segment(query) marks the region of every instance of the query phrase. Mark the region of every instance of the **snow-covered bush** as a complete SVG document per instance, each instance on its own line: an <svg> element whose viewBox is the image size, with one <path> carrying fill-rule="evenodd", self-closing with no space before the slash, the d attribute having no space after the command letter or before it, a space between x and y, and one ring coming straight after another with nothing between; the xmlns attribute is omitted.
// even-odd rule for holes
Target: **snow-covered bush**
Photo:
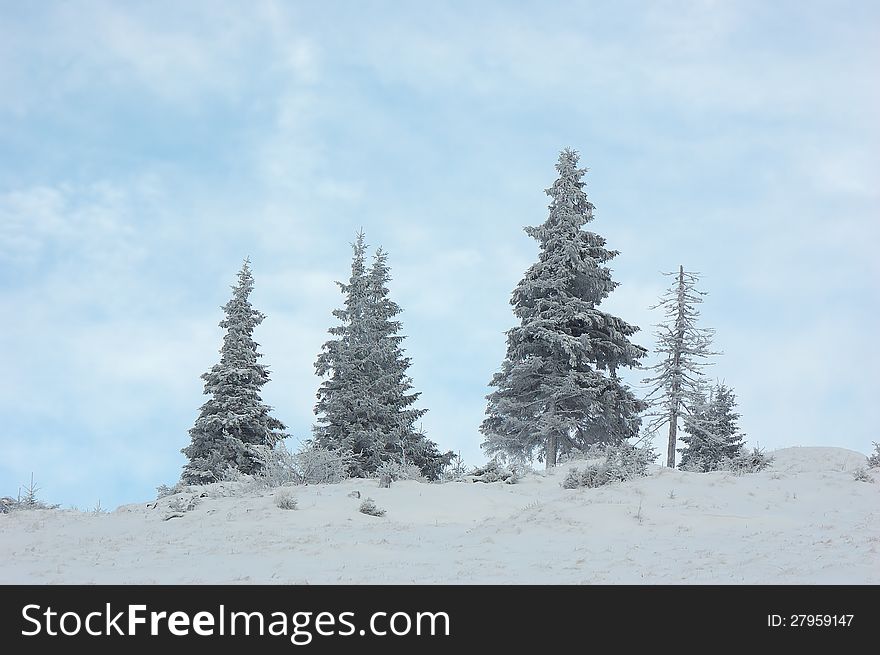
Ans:
<svg viewBox="0 0 880 655"><path fill-rule="evenodd" d="M853 479L856 481L871 483L875 482L874 481L873 477L869 471L866 468L862 467L857 469L853 472Z"/></svg>
<svg viewBox="0 0 880 655"><path fill-rule="evenodd" d="M275 495L275 504L277 508L288 510L293 510L297 509L297 500L293 495L291 491L287 489L280 489Z"/></svg>
<svg viewBox="0 0 880 655"><path fill-rule="evenodd" d="M647 468L657 460L659 456L652 446L635 446L627 442L623 442L618 445L607 447L605 456L609 474L613 480L622 481L647 475Z"/></svg>
<svg viewBox="0 0 880 655"><path fill-rule="evenodd" d="M181 494L172 499L169 504L168 507L171 511L176 512L184 513L188 511L192 511L198 505L200 498L198 495L194 495L187 497L183 494Z"/></svg>
<svg viewBox="0 0 880 655"><path fill-rule="evenodd" d="M359 508L359 512L365 514L372 516L380 517L385 515L386 510L377 507L371 498L365 498L362 502Z"/></svg>
<svg viewBox="0 0 880 655"><path fill-rule="evenodd" d="M290 452L283 441L279 441L273 448L263 445L255 445L249 446L249 450L252 454L254 461L258 463L258 471L253 478L268 488L274 488L289 484L297 484L298 478L296 455Z"/></svg>
<svg viewBox="0 0 880 655"><path fill-rule="evenodd" d="M481 482L485 483L502 482L509 484L516 484L522 476L522 471L515 467L506 466L501 464L496 460L491 460L484 466L475 468L468 478L473 482Z"/></svg>
<svg viewBox="0 0 880 655"><path fill-rule="evenodd" d="M604 452L597 460L592 456L595 451L590 451L592 461L589 460L584 469L572 468L561 485L565 488L570 489L580 487L594 488L615 482L620 482L647 475L647 466L657 460L658 455L650 446L638 447L624 441L619 445L605 447Z"/></svg>
<svg viewBox="0 0 880 655"><path fill-rule="evenodd" d="M728 471L738 475L755 473L769 467L772 462L773 458L765 454L761 448L753 448L750 452L742 449L740 453L732 457L725 457L715 460L704 459L697 457L692 457L682 463L679 468L683 471L696 472Z"/></svg>
<svg viewBox="0 0 880 655"><path fill-rule="evenodd" d="M875 450L867 459L867 464L869 468L880 468L880 443L874 441L873 443Z"/></svg>
<svg viewBox="0 0 880 655"><path fill-rule="evenodd" d="M294 457L297 476L297 484L333 484L338 483L348 478L348 466L354 456L340 449L328 449L315 446L308 446L298 452Z"/></svg>
<svg viewBox="0 0 880 655"><path fill-rule="evenodd" d="M35 484L33 475L31 475L30 483L22 489L20 488L17 498L5 497L0 501L0 513L5 513L16 510L39 510L56 509L61 505L57 504L48 504L38 498L36 493L41 489Z"/></svg>
<svg viewBox="0 0 880 655"><path fill-rule="evenodd" d="M607 469L604 462L597 464L588 465L586 469L582 471L576 467L571 468L562 484L563 488L570 489L581 487L593 488L612 482L607 474Z"/></svg>
<svg viewBox="0 0 880 655"><path fill-rule="evenodd" d="M292 484L298 485L309 484L331 484L340 482L348 477L347 473L348 465L352 458L352 454L347 454L340 450L331 450L309 445L292 454L282 441L273 448L262 446L250 446L250 451L254 453L254 458L260 465L259 473L253 476L254 480L265 487L274 488Z"/></svg>
<svg viewBox="0 0 880 655"><path fill-rule="evenodd" d="M771 465L773 461L772 457L765 454L762 449L755 447L750 453L744 449L739 455L735 457L729 462L730 470L738 474L743 474L754 473L765 469Z"/></svg>
<svg viewBox="0 0 880 655"><path fill-rule="evenodd" d="M396 461L386 461L377 467L374 477L381 480L384 477L389 477L391 481L407 480L426 481L421 471L418 467L412 464L406 464Z"/></svg>
<svg viewBox="0 0 880 655"><path fill-rule="evenodd" d="M157 500L186 491L187 487L182 482L178 482L171 486L163 484L157 487Z"/></svg>
<svg viewBox="0 0 880 655"><path fill-rule="evenodd" d="M459 482L464 481L467 475L467 468L460 453L452 456L449 464L440 477L441 482Z"/></svg>

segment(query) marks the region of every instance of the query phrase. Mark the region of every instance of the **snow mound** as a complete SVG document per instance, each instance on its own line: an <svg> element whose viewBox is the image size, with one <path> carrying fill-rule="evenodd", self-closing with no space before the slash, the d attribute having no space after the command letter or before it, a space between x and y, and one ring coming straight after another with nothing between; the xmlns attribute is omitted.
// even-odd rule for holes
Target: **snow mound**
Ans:
<svg viewBox="0 0 880 655"><path fill-rule="evenodd" d="M825 472L850 472L866 466L866 456L855 451L834 447L790 447L767 453L774 458L772 469L788 473Z"/></svg>

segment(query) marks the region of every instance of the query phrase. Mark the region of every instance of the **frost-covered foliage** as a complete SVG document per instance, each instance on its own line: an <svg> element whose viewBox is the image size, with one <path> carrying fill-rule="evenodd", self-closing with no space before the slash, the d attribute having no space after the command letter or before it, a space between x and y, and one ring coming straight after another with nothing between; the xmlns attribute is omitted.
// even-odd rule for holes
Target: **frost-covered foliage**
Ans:
<svg viewBox="0 0 880 655"><path fill-rule="evenodd" d="M727 456L714 460L702 460L698 458L690 458L679 466L680 470L691 472L703 472L724 471L740 475L754 473L766 469L772 464L773 458L766 455L761 449L755 448L750 452L744 449L738 454L732 457Z"/></svg>
<svg viewBox="0 0 880 655"><path fill-rule="evenodd" d="M405 464L395 461L386 461L379 465L374 473L373 477L380 479L386 477L393 481L405 480L424 481L425 479L420 468L412 464Z"/></svg>
<svg viewBox="0 0 880 655"><path fill-rule="evenodd" d="M730 461L730 470L738 474L753 473L763 470L769 467L773 461L773 457L766 455L762 449L756 447L749 451L744 448L739 455L734 458Z"/></svg>
<svg viewBox="0 0 880 655"><path fill-rule="evenodd" d="M559 463L571 462L576 461L597 459L604 458L607 446L600 444L591 444L583 448L575 448L559 456Z"/></svg>
<svg viewBox="0 0 880 655"><path fill-rule="evenodd" d="M446 482L460 482L465 480L468 470L460 453L453 455L453 456L448 467L442 472L441 481Z"/></svg>
<svg viewBox="0 0 880 655"><path fill-rule="evenodd" d="M286 510L293 510L297 509L298 504L297 500L289 489L280 489L275 495L275 503L276 507Z"/></svg>
<svg viewBox="0 0 880 655"><path fill-rule="evenodd" d="M258 473L254 476L257 481L270 488L280 487L287 484L299 484L300 478L297 462L297 455L288 450L284 441L280 440L272 447L263 445L259 446L251 446L251 451L255 460L259 463Z"/></svg>
<svg viewBox="0 0 880 655"><path fill-rule="evenodd" d="M187 494L178 494L168 503L168 508L173 511L183 513L194 510L200 502L201 496L198 494L185 495Z"/></svg>
<svg viewBox="0 0 880 655"><path fill-rule="evenodd" d="M593 219L593 206L583 190L585 169L578 168L579 155L573 149L562 150L556 167L559 177L546 192L550 197L549 216L541 226L525 228L528 235L540 242L539 260L530 267L512 293L511 302L520 324L507 332L507 353L500 370L490 382L497 389L488 396L487 416L481 426L484 450L490 455L503 454L524 462L535 456L548 467L555 466L560 454L595 443L615 444L638 434L644 405L616 375L620 367L637 367L647 351L628 340L639 328L597 308L616 287L607 263L619 253L605 248L605 238L582 228Z"/></svg>
<svg viewBox="0 0 880 655"><path fill-rule="evenodd" d="M8 497L3 497L0 501L0 513L6 513L17 510L47 510L56 509L61 505L57 504L49 504L39 499L37 495L41 488L34 483L34 478L32 473L29 483L20 488L16 498Z"/></svg>
<svg viewBox="0 0 880 655"><path fill-rule="evenodd" d="M295 454L295 464L298 484L336 484L348 478L349 463L352 459L353 455L340 449L331 449L323 448L313 445L308 445Z"/></svg>
<svg viewBox="0 0 880 655"><path fill-rule="evenodd" d="M436 445L414 426L416 422L427 410L413 408L420 394L412 391L412 382L407 372L411 362L402 349L401 323L395 318L402 310L389 297L390 272L386 253L378 248L368 271L365 261L367 247L362 231L353 245L351 273L348 283L337 283L345 297L344 306L332 313L341 323L328 331L335 337L324 344L315 365L317 375L324 377L317 394L314 440L316 446L353 453L348 472L354 477L367 477L374 474L380 465L389 461L405 462L416 465L426 478L436 480L451 458L451 453L440 453Z"/></svg>
<svg viewBox="0 0 880 655"><path fill-rule="evenodd" d="M667 467L674 467L679 421L683 414L690 414L700 405L704 375L701 369L708 365L707 358L717 354L710 350L713 330L698 327L699 311L697 307L706 293L697 290L698 274L686 271L681 265L678 272L663 274L676 277L673 285L652 309L661 308L664 312L664 321L655 333L658 341L656 350L662 358L650 368L654 374L642 381L651 387L645 401L649 404L651 418L646 429L652 433L664 426L668 426Z"/></svg>
<svg viewBox="0 0 880 655"><path fill-rule="evenodd" d="M875 483L873 477L869 471L865 467L860 467L853 472L853 479L856 481L871 483Z"/></svg>
<svg viewBox="0 0 880 655"><path fill-rule="evenodd" d="M380 517L386 515L386 510L376 506L372 498L365 498L362 502L359 508L359 512L365 514L372 516Z"/></svg>
<svg viewBox="0 0 880 655"><path fill-rule="evenodd" d="M253 447L255 456L261 464L259 473L254 476L255 481L264 486L273 488L291 484L295 485L312 484L337 484L348 477L348 467L353 458L352 454L339 450L332 450L321 448L310 443L294 454L290 452L283 441L279 441L274 448L262 447Z"/></svg>
<svg viewBox="0 0 880 655"><path fill-rule="evenodd" d="M481 467L476 467L468 477L473 482L481 482L486 483L499 482L503 482L507 484L516 484L521 478L524 472L516 466L507 466L495 460L490 460L487 464Z"/></svg>
<svg viewBox="0 0 880 655"><path fill-rule="evenodd" d="M719 467L735 461L744 454L744 435L737 426L737 421L740 416L735 410L736 402L732 389L722 383L714 386L708 394L704 394L688 416L684 420L686 434L680 438L687 446L679 450L682 454L680 466L683 470L702 471L723 470Z"/></svg>
<svg viewBox="0 0 880 655"><path fill-rule="evenodd" d="M635 446L627 442L616 445L605 446L604 452L598 459L594 458L594 450L587 455L587 463L582 470L576 467L571 468L562 485L563 487L569 489L581 487L593 488L616 482L622 482L647 475L648 466L657 460L659 456L650 446Z"/></svg>
<svg viewBox="0 0 880 655"><path fill-rule="evenodd" d="M223 308L226 317L218 324L225 330L220 362L201 376L205 383L204 392L210 398L201 408L195 424L189 431L192 443L181 450L188 458L181 480L189 485L218 481L229 466L245 474L256 474L261 466L251 446L273 447L277 441L285 437L283 424L270 415L271 407L262 402L259 392L269 379L268 368L259 362L258 344L252 338L254 329L264 320L265 315L253 308L249 300L255 282L246 259L238 275L238 283L233 288L233 295Z"/></svg>
<svg viewBox="0 0 880 655"><path fill-rule="evenodd" d="M170 486L164 484L157 486L157 500L173 495L181 493L186 490L187 486L180 482L178 482Z"/></svg>
<svg viewBox="0 0 880 655"><path fill-rule="evenodd" d="M874 448L874 452L867 459L867 463L868 467L873 468L880 468L880 443L876 442L873 442Z"/></svg>

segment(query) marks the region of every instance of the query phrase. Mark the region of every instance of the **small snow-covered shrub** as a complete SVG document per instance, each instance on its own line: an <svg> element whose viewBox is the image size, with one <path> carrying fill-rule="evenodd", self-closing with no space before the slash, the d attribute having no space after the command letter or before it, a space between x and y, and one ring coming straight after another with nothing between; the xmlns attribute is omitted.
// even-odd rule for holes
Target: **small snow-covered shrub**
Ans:
<svg viewBox="0 0 880 655"><path fill-rule="evenodd" d="M765 469L773 462L773 458L765 454L761 448L753 448L750 452L744 449L734 457L725 457L714 461L692 457L687 461L682 463L678 468L683 471L698 472L727 471L737 475L751 474Z"/></svg>
<svg viewBox="0 0 880 655"><path fill-rule="evenodd" d="M249 446L249 450L260 466L258 471L252 479L258 484L271 489L290 484L300 485L305 484L332 484L340 482L348 477L348 466L352 459L352 455L341 450L332 450L316 447L310 444L295 453L290 452L282 441L273 448L262 446Z"/></svg>
<svg viewBox="0 0 880 655"><path fill-rule="evenodd" d="M297 510L298 501L288 489L280 489L275 495L275 503L276 507L286 510Z"/></svg>
<svg viewBox="0 0 880 655"><path fill-rule="evenodd" d="M871 483L875 482L874 481L873 477L869 471L866 468L862 467L857 469L853 472L853 479L856 481Z"/></svg>
<svg viewBox="0 0 880 655"><path fill-rule="evenodd" d="M737 474L743 474L754 473L765 469L772 464L773 458L765 454L762 449L755 447L750 453L745 449L736 457L729 462L730 470Z"/></svg>
<svg viewBox="0 0 880 655"><path fill-rule="evenodd" d="M41 489L35 483L32 473L29 484L20 489L17 498L5 497L0 504L0 513L5 513L16 510L43 510L56 509L61 506L58 504L48 504L38 498L36 493Z"/></svg>
<svg viewBox="0 0 880 655"><path fill-rule="evenodd" d="M386 510L377 507L371 498L365 498L362 502L359 508L359 512L365 514L372 516L380 517L385 516Z"/></svg>
<svg viewBox="0 0 880 655"><path fill-rule="evenodd" d="M584 469L572 468L561 485L565 488L570 489L580 487L594 488L614 482L620 482L647 475L647 466L657 460L658 456L651 446L643 447L636 447L626 441L616 446L606 446L603 454L598 460L587 463Z"/></svg>
<svg viewBox="0 0 880 655"><path fill-rule="evenodd" d="M386 461L377 467L374 477L380 479L387 476L392 481L406 480L425 481L421 471L418 467L412 464L406 464L396 461Z"/></svg>
<svg viewBox="0 0 880 655"><path fill-rule="evenodd" d="M880 468L880 443L874 441L873 443L875 450L867 459L867 464L869 468Z"/></svg>
<svg viewBox="0 0 880 655"><path fill-rule="evenodd" d="M622 481L647 475L648 464L652 464L660 457L651 446L637 447L625 441L618 445L606 447L605 457L608 468L608 474L613 480Z"/></svg>
<svg viewBox="0 0 880 655"><path fill-rule="evenodd" d="M199 502L199 495L193 495L188 498L182 495L180 495L171 500L168 506L171 511L183 513L194 510Z"/></svg>
<svg viewBox="0 0 880 655"><path fill-rule="evenodd" d="M165 497L185 492L187 487L182 482L178 482L171 486L163 484L157 487L157 500L161 499Z"/></svg>
<svg viewBox="0 0 880 655"><path fill-rule="evenodd" d="M450 463L441 476L441 482L459 482L464 481L467 475L467 468L460 453L452 456Z"/></svg>
<svg viewBox="0 0 880 655"><path fill-rule="evenodd" d="M255 461L259 463L258 471L254 477L260 483L269 488L274 488L289 484L296 484L298 475L297 471L296 456L289 451L283 441L279 441L273 448L263 445L250 445L249 449Z"/></svg>
<svg viewBox="0 0 880 655"><path fill-rule="evenodd" d="M297 474L297 484L333 484L341 482L348 478L348 467L353 458L353 454L345 452L340 449L333 450L313 446L309 446L297 452L294 456Z"/></svg>
<svg viewBox="0 0 880 655"><path fill-rule="evenodd" d="M568 489L572 489L582 487L594 488L609 483L610 479L607 474L607 469L604 462L603 463L590 465L583 471L576 467L571 468L568 473L562 484L563 488Z"/></svg>
<svg viewBox="0 0 880 655"><path fill-rule="evenodd" d="M507 484L515 484L521 479L522 473L518 468L505 466L501 464L496 460L491 460L484 466L475 468L471 473L469 477L472 482L481 482L486 483L499 482L503 482Z"/></svg>
<svg viewBox="0 0 880 655"><path fill-rule="evenodd" d="M255 481L254 475L242 472L241 470L231 465L226 465L225 467L219 475L215 477L214 481L232 483L242 483L248 485L252 485Z"/></svg>

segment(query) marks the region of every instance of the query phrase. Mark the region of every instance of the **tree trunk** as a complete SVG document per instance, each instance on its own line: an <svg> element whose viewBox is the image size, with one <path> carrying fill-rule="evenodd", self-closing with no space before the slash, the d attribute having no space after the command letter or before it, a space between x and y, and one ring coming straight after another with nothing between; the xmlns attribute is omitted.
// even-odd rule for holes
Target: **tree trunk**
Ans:
<svg viewBox="0 0 880 655"><path fill-rule="evenodd" d="M545 467L548 469L555 467L557 458L557 435L552 433L547 437L545 459Z"/></svg>
<svg viewBox="0 0 880 655"><path fill-rule="evenodd" d="M545 451L545 468L548 469L555 467L557 459L557 436L553 429L553 419L555 415L555 400L551 400L548 409L548 414L551 420L549 421L551 428L546 440Z"/></svg>
<svg viewBox="0 0 880 655"><path fill-rule="evenodd" d="M670 415L667 460L667 467L674 468L675 466L676 438L677 440L677 427L678 413L674 411Z"/></svg>
<svg viewBox="0 0 880 655"><path fill-rule="evenodd" d="M676 322L677 330L673 358L673 365L675 372L672 382L673 405L670 412L669 433L667 455L667 467L675 468L675 457L677 433L677 422L680 409L681 373L679 369L685 333L684 310L685 306L684 297L685 286L683 266L680 265L678 295L678 314Z"/></svg>

